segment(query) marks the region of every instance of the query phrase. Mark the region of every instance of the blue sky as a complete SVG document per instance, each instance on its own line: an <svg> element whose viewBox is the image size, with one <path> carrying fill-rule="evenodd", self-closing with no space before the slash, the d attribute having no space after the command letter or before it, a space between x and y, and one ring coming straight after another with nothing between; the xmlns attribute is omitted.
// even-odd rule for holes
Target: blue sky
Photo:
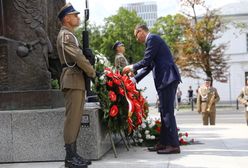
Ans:
<svg viewBox="0 0 248 168"><path fill-rule="evenodd" d="M88 4L90 9L90 21L91 23L95 23L98 25L103 23L103 19L109 16L116 14L118 9L124 4L129 3L140 2L149 1L153 1L157 2L158 8L158 17L163 16L170 14L174 14L180 11L180 0L104 0L106 1L98 0L88 0ZM211 8L219 8L224 5L231 3L246 1L247 2L248 0L205 0L206 4L207 5ZM81 12L80 16L83 20L85 4L85 0L66 0L67 2L71 2L75 9Z"/></svg>

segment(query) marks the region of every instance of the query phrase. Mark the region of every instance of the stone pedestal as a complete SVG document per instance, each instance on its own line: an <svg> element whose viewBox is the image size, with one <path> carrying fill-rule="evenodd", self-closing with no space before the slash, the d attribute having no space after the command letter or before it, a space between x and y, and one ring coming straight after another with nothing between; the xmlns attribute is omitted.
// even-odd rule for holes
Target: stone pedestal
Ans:
<svg viewBox="0 0 248 168"><path fill-rule="evenodd" d="M83 157L87 159L91 159L96 160L101 158L107 151L111 149L111 144L110 137L106 129L103 129L101 123L99 116L98 109L95 108L94 103L88 103L88 109L85 113L82 118L82 127L80 131L80 133L77 144L78 148L78 153Z"/></svg>
<svg viewBox="0 0 248 168"><path fill-rule="evenodd" d="M58 108L54 109L28 110L0 111L0 162L15 162L38 161L48 161L63 160L65 156L63 137L64 108ZM81 128L78 140L78 152L86 158L96 160L101 158L107 151L111 149L111 145L109 137L101 126L101 123L99 117L99 108L97 104L93 103L87 103L85 107L85 113L83 117L83 128Z"/></svg>
<svg viewBox="0 0 248 168"><path fill-rule="evenodd" d="M16 91L0 91L0 110L12 110L41 109L51 109L61 107L65 106L64 105L64 100L63 93L59 90L52 89L50 90L36 90Z"/></svg>

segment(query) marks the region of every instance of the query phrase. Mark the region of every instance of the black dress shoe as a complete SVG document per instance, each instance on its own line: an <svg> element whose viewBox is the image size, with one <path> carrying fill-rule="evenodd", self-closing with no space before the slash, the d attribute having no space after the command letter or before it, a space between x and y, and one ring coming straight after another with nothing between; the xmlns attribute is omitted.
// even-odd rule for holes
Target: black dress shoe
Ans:
<svg viewBox="0 0 248 168"><path fill-rule="evenodd" d="M148 147L148 151L153 152L157 152L155 151L161 150L166 148L166 146L158 144L156 144L156 145L152 147Z"/></svg>
<svg viewBox="0 0 248 168"><path fill-rule="evenodd" d="M164 149L157 150L157 153L160 154L176 154L180 153L180 147L166 146L166 148Z"/></svg>

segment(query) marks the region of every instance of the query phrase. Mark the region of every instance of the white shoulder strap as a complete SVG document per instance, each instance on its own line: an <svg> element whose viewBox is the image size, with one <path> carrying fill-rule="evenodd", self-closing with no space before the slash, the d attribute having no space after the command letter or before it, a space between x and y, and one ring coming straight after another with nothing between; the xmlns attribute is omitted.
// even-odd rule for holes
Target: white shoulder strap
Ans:
<svg viewBox="0 0 248 168"><path fill-rule="evenodd" d="M64 50L64 34L66 33L62 32L62 53L65 63L67 66L68 67L72 68L76 66L76 63L73 64L75 65L69 65L66 60ZM76 38L73 34L69 32L74 38L76 42L76 45L79 46L79 44Z"/></svg>

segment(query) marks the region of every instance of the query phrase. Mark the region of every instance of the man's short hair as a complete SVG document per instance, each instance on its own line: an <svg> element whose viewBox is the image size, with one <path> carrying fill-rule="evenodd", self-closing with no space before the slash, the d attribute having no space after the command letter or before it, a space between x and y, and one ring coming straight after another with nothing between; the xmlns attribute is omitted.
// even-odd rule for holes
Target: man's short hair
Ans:
<svg viewBox="0 0 248 168"><path fill-rule="evenodd" d="M147 25L143 24L138 24L137 26L136 24L135 30L140 29L141 29L147 32L149 31L149 27L148 29Z"/></svg>

